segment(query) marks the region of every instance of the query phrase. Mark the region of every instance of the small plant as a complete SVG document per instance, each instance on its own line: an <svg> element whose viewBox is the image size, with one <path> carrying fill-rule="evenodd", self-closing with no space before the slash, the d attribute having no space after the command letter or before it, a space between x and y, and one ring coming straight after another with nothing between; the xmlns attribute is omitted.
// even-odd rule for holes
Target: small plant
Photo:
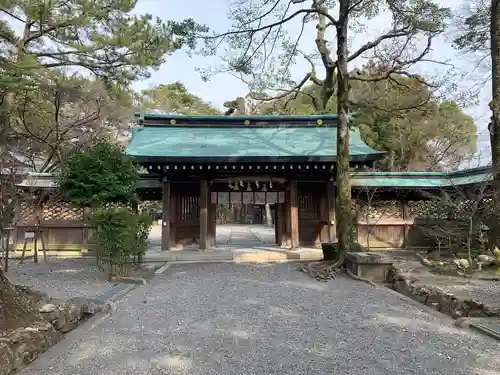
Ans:
<svg viewBox="0 0 500 375"><path fill-rule="evenodd" d="M126 276L131 270L130 265L137 261L141 261L147 247L147 239L152 222L151 217L133 212L129 206L132 201L136 200L136 190L139 177L138 168L133 158L123 153L118 146L104 141L100 142L83 151L75 153L62 166L59 178L59 185L64 194L76 205L82 207L90 207L93 211L88 221L94 229L93 238L95 252L98 266L102 270L104 265L108 265L110 273L114 275Z"/></svg>
<svg viewBox="0 0 500 375"><path fill-rule="evenodd" d="M130 265L141 260L146 251L148 233L153 222L149 216L135 213L127 207L116 205L110 205L107 207L99 208L93 212L90 218L90 222L95 229L93 237L96 247L96 255L99 267L102 269L103 264L109 266L110 274L115 275L127 276L130 272Z"/></svg>
<svg viewBox="0 0 500 375"><path fill-rule="evenodd" d="M62 166L58 181L60 187L73 203L81 207L88 206L95 207L114 202L129 202L136 197L136 189L139 176L138 168L133 158L123 153L118 146L108 142L102 141L85 150L73 154Z"/></svg>

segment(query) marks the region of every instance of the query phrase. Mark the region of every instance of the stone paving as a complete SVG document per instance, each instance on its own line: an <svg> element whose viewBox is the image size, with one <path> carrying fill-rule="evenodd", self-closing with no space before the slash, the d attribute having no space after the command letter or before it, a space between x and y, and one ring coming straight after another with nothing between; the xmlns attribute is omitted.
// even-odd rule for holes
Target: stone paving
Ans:
<svg viewBox="0 0 500 375"><path fill-rule="evenodd" d="M138 287L120 301L116 312L91 327L68 348L63 342L31 365L25 375L133 374L246 375L257 374L282 375L322 375L326 374L359 375L451 374L500 375L499 343L486 336L453 327L450 318L405 300L394 292L342 277L321 284L295 270L296 265L282 264L240 265L221 263L172 265L162 274L157 274L150 284Z"/></svg>
<svg viewBox="0 0 500 375"><path fill-rule="evenodd" d="M275 227L264 225L249 225L228 224L217 226L216 237L216 247L200 252L197 244L167 251L161 251L161 226L156 226L152 228L149 239L149 246L145 258L145 262L176 261L234 261L238 262L261 261L268 261L309 260L317 260L322 258L322 250L315 248L301 248L291 251L275 244Z"/></svg>
<svg viewBox="0 0 500 375"><path fill-rule="evenodd" d="M217 225L216 232L216 246L222 248L249 248L264 245L275 245L275 230L273 226L261 225L256 224L252 225L224 224L226 225ZM156 225L151 228L149 239L150 248L157 248L161 247L161 225Z"/></svg>

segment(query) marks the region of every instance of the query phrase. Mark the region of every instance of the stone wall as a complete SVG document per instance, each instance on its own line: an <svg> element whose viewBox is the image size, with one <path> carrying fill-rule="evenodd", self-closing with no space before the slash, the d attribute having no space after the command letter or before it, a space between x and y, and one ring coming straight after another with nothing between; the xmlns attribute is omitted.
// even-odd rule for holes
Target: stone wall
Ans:
<svg viewBox="0 0 500 375"><path fill-rule="evenodd" d="M62 338L64 334L74 329L91 316L99 311L106 309L104 305L98 301L81 298L75 298L64 301L50 298L46 295L21 286L15 286L30 297L42 320L28 327L22 327L6 332L0 332L0 375L9 375L18 371L34 360L42 353L55 344Z"/></svg>
<svg viewBox="0 0 500 375"><path fill-rule="evenodd" d="M393 267L391 271L391 288L398 292L433 308L456 319L463 317L500 317L500 306L488 302L470 298L466 298L458 296L437 286L432 285L428 285L398 269L397 267Z"/></svg>

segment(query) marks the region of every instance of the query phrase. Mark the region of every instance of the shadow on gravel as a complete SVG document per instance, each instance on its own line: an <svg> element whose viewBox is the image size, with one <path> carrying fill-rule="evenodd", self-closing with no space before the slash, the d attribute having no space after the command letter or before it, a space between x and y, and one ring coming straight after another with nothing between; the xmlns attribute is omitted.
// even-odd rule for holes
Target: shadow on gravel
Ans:
<svg viewBox="0 0 500 375"><path fill-rule="evenodd" d="M498 358L500 347L494 340L453 327L451 318L431 315L405 302L395 294L343 277L322 284L295 270L297 265L262 265L204 264L200 265L174 265L147 285L133 291L119 303L117 312L89 333L77 344L52 362L52 368L39 372L39 375L88 374L103 375L148 373L152 374L227 375L271 374L276 375L320 375L324 374L367 375L435 374L444 375L500 375Z"/></svg>

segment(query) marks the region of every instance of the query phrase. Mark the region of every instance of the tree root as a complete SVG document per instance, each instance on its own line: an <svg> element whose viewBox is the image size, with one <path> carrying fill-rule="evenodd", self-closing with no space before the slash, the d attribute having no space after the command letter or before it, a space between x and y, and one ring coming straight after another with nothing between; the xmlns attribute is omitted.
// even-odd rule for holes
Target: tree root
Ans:
<svg viewBox="0 0 500 375"><path fill-rule="evenodd" d="M342 262L338 261L315 261L313 262L305 263L298 269L301 271L308 274L310 277L314 278L319 281L325 282L332 279L335 279L337 274L341 273L343 271L341 267Z"/></svg>
<svg viewBox="0 0 500 375"><path fill-rule="evenodd" d="M420 263L425 266L428 267L432 267L432 262L427 259L423 256L417 252L415 252L416 257L418 258Z"/></svg>
<svg viewBox="0 0 500 375"><path fill-rule="evenodd" d="M379 286L372 281L359 276L353 274L349 269L345 268L345 273L350 277L355 280L364 282L376 288Z"/></svg>
<svg viewBox="0 0 500 375"><path fill-rule="evenodd" d="M298 270L303 272L307 274L311 277L321 282L326 282L330 280L336 279L337 275L345 273L351 278L355 280L364 282L374 287L378 287L375 283L369 280L355 275L349 270L343 266L343 260L333 261L316 261L303 264Z"/></svg>

